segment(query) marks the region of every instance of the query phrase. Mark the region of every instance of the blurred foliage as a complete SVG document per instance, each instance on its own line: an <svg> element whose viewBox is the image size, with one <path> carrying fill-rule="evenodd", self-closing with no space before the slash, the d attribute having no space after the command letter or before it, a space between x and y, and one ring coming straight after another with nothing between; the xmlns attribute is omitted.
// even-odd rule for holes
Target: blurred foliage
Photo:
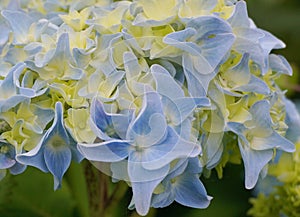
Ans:
<svg viewBox="0 0 300 217"><path fill-rule="evenodd" d="M53 191L53 180L51 176L31 167L24 173L17 176L9 175L2 180L0 184L0 209L1 217L74 217L77 215L73 212L75 205L75 201L72 199L70 190L68 187L67 183L63 183L63 188L57 191Z"/></svg>

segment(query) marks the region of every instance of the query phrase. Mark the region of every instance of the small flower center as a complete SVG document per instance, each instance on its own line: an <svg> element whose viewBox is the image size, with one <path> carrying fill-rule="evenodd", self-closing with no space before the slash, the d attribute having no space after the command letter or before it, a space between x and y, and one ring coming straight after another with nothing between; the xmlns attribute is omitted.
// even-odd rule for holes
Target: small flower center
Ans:
<svg viewBox="0 0 300 217"><path fill-rule="evenodd" d="M143 152L145 148L141 146L137 146L139 145L135 146L135 151L138 152Z"/></svg>
<svg viewBox="0 0 300 217"><path fill-rule="evenodd" d="M66 143L60 136L56 135L52 137L49 142L49 145L53 147L54 148L58 148L66 145Z"/></svg>

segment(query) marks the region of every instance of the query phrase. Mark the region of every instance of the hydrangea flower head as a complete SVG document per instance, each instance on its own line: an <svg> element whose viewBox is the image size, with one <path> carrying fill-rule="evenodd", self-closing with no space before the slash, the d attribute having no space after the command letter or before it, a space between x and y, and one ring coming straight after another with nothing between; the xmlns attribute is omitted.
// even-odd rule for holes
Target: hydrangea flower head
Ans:
<svg viewBox="0 0 300 217"><path fill-rule="evenodd" d="M84 158L96 164L105 163L113 181L126 181L132 189L133 195L129 208L135 208L140 215L146 215L151 207L165 207L175 201L183 205L195 208L206 208L212 199L199 178L215 168L220 176L227 162L243 162L245 170L245 186L250 189L255 186L260 176L264 175L268 164L272 159L276 150L292 153L295 149L293 143L284 137L287 130L287 123L291 121L292 106L274 80L282 74L292 75L292 70L285 57L271 53L273 49L280 49L286 45L270 33L258 28L248 16L246 2L242 0L147 0L115 1L105 0L73 1L41 0L31 1L23 0L15 1L0 1L0 105L1 171L9 169L11 173L20 173L29 165L54 175L54 189L60 188L63 177L73 160L79 162Z"/></svg>

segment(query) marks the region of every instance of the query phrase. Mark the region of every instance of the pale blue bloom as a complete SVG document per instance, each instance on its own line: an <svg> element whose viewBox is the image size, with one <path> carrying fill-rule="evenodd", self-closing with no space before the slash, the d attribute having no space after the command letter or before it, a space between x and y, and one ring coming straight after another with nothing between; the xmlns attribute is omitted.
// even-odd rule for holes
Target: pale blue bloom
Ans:
<svg viewBox="0 0 300 217"><path fill-rule="evenodd" d="M211 197L207 195L205 188L199 178L198 174L202 172L202 168L199 166L199 162L197 158L192 158L189 160L187 160L183 163L176 169L170 173L168 175L162 182L164 192L159 194L154 194L152 200L152 206L156 208L160 208L168 206L174 201L175 201L185 206L196 208L207 208L210 203Z"/></svg>
<svg viewBox="0 0 300 217"><path fill-rule="evenodd" d="M168 126L163 113L162 105L159 94L155 92L146 92L144 96L143 105L137 117L131 121L126 133L126 138L120 139L114 139L96 144L79 144L78 148L88 160L107 162L119 162L125 159L128 159L127 169L130 182L131 182L136 209L140 214L144 215L148 212L150 205L151 197L155 187L161 182L168 173L169 169L169 165L173 160L182 158L195 157L200 153L200 146L188 141L182 139L172 128ZM107 126L107 115L100 110L97 111L100 113L94 114L98 120L98 127L102 121L103 127Z"/></svg>
<svg viewBox="0 0 300 217"><path fill-rule="evenodd" d="M70 46L69 37L68 33L64 33L59 36L56 48L51 50L45 55L43 59L32 61L26 61L27 66L32 70L38 73L41 78L45 80L49 80L51 79L58 78L62 80L80 80L83 76L84 73L82 69L76 67L75 61L71 53Z"/></svg>
<svg viewBox="0 0 300 217"><path fill-rule="evenodd" d="M188 22L186 28L183 30L168 34L163 40L164 43L171 45L180 49L184 51L190 55L193 60L195 68L196 68L198 73L206 75L213 72L220 63L229 50L233 42L235 37L232 33L231 27L223 20L217 17L213 16L201 16L203 17L195 18Z"/></svg>
<svg viewBox="0 0 300 217"><path fill-rule="evenodd" d="M193 97L185 96L184 90L176 80L176 79L172 77L170 73L163 67L159 65L153 64L150 69L155 81L156 85L156 91L161 95L162 99L164 114L167 119L169 125L174 127L179 125L188 118L192 116L196 108L207 107L211 106L209 98L205 97ZM180 126L178 132L181 136L180 130L184 130Z"/></svg>
<svg viewBox="0 0 300 217"><path fill-rule="evenodd" d="M288 125L288 129L285 136L290 140L295 143L299 141L300 135L299 136L300 128L300 116L296 106L293 102L287 99L285 99L286 118L286 124Z"/></svg>
<svg viewBox="0 0 300 217"><path fill-rule="evenodd" d="M207 133L203 133L201 136L202 151L203 155L201 157L201 164L206 167L205 168L209 170L215 168L213 167L217 166L221 159L223 153L224 147L226 144L226 135L222 132L215 133L211 132Z"/></svg>
<svg viewBox="0 0 300 217"><path fill-rule="evenodd" d="M5 79L0 81L0 112L4 112L15 106L21 102L29 98L32 98L36 96L36 91L30 88L24 88L20 86L20 83L19 78L21 74L25 68L25 64L24 63L20 63L16 65L9 71L9 72Z"/></svg>
<svg viewBox="0 0 300 217"><path fill-rule="evenodd" d="M273 123L270 114L270 103L266 100L261 100L252 105L250 109L250 112L252 116L251 120L247 121L243 124L235 122L231 122L227 123L228 130L233 132L238 135L238 142L242 157L244 162L245 172L245 185L248 190L254 187L258 179L260 173L267 163L272 159L273 155L273 150L274 148L288 152L292 152L295 151L295 147L293 143L288 140L277 133L273 128Z"/></svg>
<svg viewBox="0 0 300 217"><path fill-rule="evenodd" d="M126 132L133 116L133 112L129 111L125 114L119 113L120 114L108 113L106 112L103 103L95 98L94 98L92 102L91 109L90 114L91 112L91 127L92 129L100 139L105 140L103 141L114 139L125 139L126 135Z"/></svg>
<svg viewBox="0 0 300 217"><path fill-rule="evenodd" d="M233 29L233 31L237 37L232 48L242 54L246 52L250 54L251 59L252 59L258 64L263 66L265 57L263 50L259 42L259 39L264 37L264 34L260 30L256 28L251 26L251 20L249 19L246 4L244 1L238 1L233 14L228 20Z"/></svg>
<svg viewBox="0 0 300 217"><path fill-rule="evenodd" d="M163 42L178 48L184 51L182 64L188 84L188 88L192 96L197 97L205 95L207 91L209 82L214 78L216 69L222 62L226 55L229 51L235 39L230 26L223 20L214 16L204 16L193 19L188 22L186 27L184 30L171 33L164 37Z"/></svg>
<svg viewBox="0 0 300 217"><path fill-rule="evenodd" d="M292 153L294 145L283 137L288 125L287 136L294 141L298 138L295 133L299 126L295 107L289 102L273 80L282 74L292 75L292 68L284 57L270 53L272 49L284 48L284 43L271 34L256 27L248 15L245 1L229 0L143 0L125 1L97 0L75 1L45 0L39 1L21 0L1 1L0 34L0 117L12 127L3 131L3 138L10 138L10 133L21 131L23 137L27 136L21 145L14 147L17 138L13 138L10 144L0 141L0 179L9 168L15 174L27 167L19 163L36 167L45 172L50 172L54 177L54 189L59 187L72 159L79 161L85 157L97 166L105 164L107 174L111 175L114 181L124 180L133 188L132 204L140 215L146 215L150 207L166 207L174 201L190 207L206 208L211 200L199 178L203 167L208 170L214 169L221 162L226 164L227 145L237 144L241 153L233 151L236 159L242 158L245 166L246 188L253 188L259 175L263 176L268 162L272 159L275 149ZM93 130L91 142L96 144L76 144L68 130L83 134L91 128ZM84 124L68 123L75 118L73 111L83 114ZM90 128L82 130L89 121ZM63 113L63 104L69 112ZM67 129L64 125L64 114L66 118ZM22 148L26 149L26 153L21 153ZM13 171L18 165L20 170ZM55 102L55 113L52 107Z"/></svg>
<svg viewBox="0 0 300 217"><path fill-rule="evenodd" d="M275 72L277 73L289 75L291 76L293 72L292 68L288 62L283 56L274 54L270 54L269 57L269 61L270 69Z"/></svg>
<svg viewBox="0 0 300 217"><path fill-rule="evenodd" d="M101 37L97 37L97 48L94 52L94 56L90 63L90 65L96 69L101 70L107 77L111 74L116 71L116 65L113 60L112 53L114 50L115 44L126 44L120 39L122 36L122 34L118 33L114 34L106 34Z"/></svg>
<svg viewBox="0 0 300 217"><path fill-rule="evenodd" d="M55 108L55 117L52 125L46 132L41 140L35 148L26 153L18 154L16 157L17 161L23 164L33 166L45 172L49 172L53 175L54 179L54 189L60 188L62 180L64 174L70 165L72 158L78 162L82 161L82 155L78 151L76 147L76 143L65 128L63 120L63 108L61 103L57 101Z"/></svg>
<svg viewBox="0 0 300 217"><path fill-rule="evenodd" d="M18 45L20 45L25 44L29 42L28 36L29 36L30 27L34 20L30 15L22 11L12 10L3 10L1 13L4 18L8 21L13 32L13 38L14 36L13 44Z"/></svg>
<svg viewBox="0 0 300 217"><path fill-rule="evenodd" d="M238 64L230 68L222 74L220 79L219 80L222 89L226 94L234 96L241 96L243 95L239 92L247 92L245 93L252 92L266 95L270 94L270 90L267 84L261 79L250 73L249 64L249 54L245 53Z"/></svg>
<svg viewBox="0 0 300 217"><path fill-rule="evenodd" d="M237 1L234 12L232 16L228 20L233 29L234 34L236 35L236 39L234 43L232 48L242 54L246 53L250 53L250 58L258 65L263 75L267 72L269 66L268 57L269 54L272 49L284 48L285 44L274 36L266 31L257 28L253 23L248 16L246 2L244 1Z"/></svg>
<svg viewBox="0 0 300 217"><path fill-rule="evenodd" d="M14 175L16 175L22 173L26 168L26 166L19 163L15 160L16 152L16 151L13 145L10 144L5 141L0 139L0 180L5 176L6 170L7 169L9 169L10 173Z"/></svg>

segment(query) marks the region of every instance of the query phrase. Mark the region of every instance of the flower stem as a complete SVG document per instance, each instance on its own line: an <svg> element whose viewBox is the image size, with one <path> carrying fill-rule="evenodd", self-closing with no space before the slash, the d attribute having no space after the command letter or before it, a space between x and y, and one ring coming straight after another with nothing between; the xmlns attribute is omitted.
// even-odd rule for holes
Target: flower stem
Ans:
<svg viewBox="0 0 300 217"><path fill-rule="evenodd" d="M111 217L115 216L116 211L120 201L124 196L127 191L128 187L126 183L122 182L115 184L111 184L110 177L101 172L90 163L89 162L84 165L85 175L88 191L90 217Z"/></svg>

